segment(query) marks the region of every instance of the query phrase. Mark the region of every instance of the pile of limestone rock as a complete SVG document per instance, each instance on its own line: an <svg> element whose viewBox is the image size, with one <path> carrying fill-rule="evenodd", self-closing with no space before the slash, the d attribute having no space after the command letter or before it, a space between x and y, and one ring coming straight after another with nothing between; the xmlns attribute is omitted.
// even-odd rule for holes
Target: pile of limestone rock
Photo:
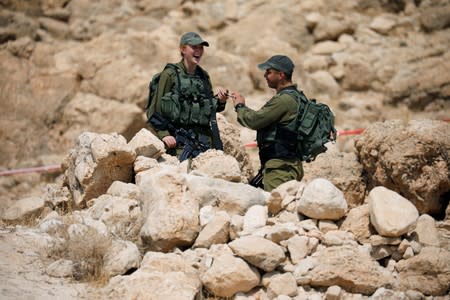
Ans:
<svg viewBox="0 0 450 300"><path fill-rule="evenodd" d="M119 134L82 133L64 161L64 178L60 183L49 185L44 196L19 200L3 214L3 221L14 223L32 217L37 218L41 252L54 259L46 268L47 274L57 277L82 278L85 272L108 278L108 283L96 291L99 298L120 299L200 299L205 298L256 299L444 299L449 292L450 272L450 212L448 208L450 140L448 135L450 124L437 121L413 121L407 124L393 121L373 124L356 142L356 153L342 153L332 147L314 162L305 166L305 180L287 182L270 193L247 184L248 170L236 157L245 156L240 149L232 149L225 136L225 152L211 150L192 160L181 162L166 154L162 142L146 129L142 129L128 142ZM84 250L84 255L76 254L74 248Z"/></svg>

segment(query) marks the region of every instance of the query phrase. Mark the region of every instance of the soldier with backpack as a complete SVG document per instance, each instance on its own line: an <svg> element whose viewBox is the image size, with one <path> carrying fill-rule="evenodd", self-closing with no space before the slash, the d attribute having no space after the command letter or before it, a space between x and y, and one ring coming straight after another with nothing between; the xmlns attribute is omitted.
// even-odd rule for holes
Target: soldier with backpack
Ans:
<svg viewBox="0 0 450 300"><path fill-rule="evenodd" d="M276 95L269 99L262 108L256 111L249 108L245 105L245 98L235 91L231 94L237 115L237 119L240 124L246 127L257 131L257 139L261 168L257 175L249 183L255 186L262 187L267 191L271 191L283 183L292 180L301 180L303 176L302 160L310 162L320 153L326 151L324 143L333 139L334 127L334 116L327 106L307 99L303 93L297 89L297 85L292 83L292 76L294 69L294 64L289 57L282 55L274 55L265 62L258 65L260 69L265 71L264 76L269 87L276 90Z"/></svg>
<svg viewBox="0 0 450 300"><path fill-rule="evenodd" d="M217 125L216 112L223 111L228 97L225 89L218 88L216 96L214 96L209 75L199 64L204 52L204 46L208 47L209 43L201 38L200 34L193 32L187 32L180 38L180 52L182 57L181 61L175 64L167 64L163 71L154 76L149 86L149 99L146 109L149 124L156 132L158 136L164 143L167 149L167 153L178 156L181 161L195 156L209 149L223 150Z"/></svg>

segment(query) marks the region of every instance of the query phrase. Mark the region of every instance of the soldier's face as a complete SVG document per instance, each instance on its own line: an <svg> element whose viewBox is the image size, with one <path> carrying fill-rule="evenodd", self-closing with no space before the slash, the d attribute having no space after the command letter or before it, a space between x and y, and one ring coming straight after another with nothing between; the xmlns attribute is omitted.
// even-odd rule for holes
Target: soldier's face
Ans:
<svg viewBox="0 0 450 300"><path fill-rule="evenodd" d="M204 52L204 46L202 45L198 45L194 46L190 45L185 45L181 47L181 52L184 58L190 62L197 64L199 64Z"/></svg>
<svg viewBox="0 0 450 300"><path fill-rule="evenodd" d="M264 76L268 85L269 88L277 88L281 78L281 72L278 71L274 69L267 69L264 74Z"/></svg>

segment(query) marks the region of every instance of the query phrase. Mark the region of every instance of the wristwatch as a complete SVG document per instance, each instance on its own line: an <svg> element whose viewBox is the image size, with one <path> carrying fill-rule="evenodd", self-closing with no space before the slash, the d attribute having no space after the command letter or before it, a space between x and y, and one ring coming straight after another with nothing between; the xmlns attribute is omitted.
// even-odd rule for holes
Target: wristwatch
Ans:
<svg viewBox="0 0 450 300"><path fill-rule="evenodd" d="M245 105L244 103L239 103L235 105L235 111L237 112L238 109L246 106Z"/></svg>

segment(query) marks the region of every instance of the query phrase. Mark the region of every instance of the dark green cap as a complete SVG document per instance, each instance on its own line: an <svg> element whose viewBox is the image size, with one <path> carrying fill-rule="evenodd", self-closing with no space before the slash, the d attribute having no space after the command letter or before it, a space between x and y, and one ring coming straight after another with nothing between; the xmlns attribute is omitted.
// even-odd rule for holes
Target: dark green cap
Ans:
<svg viewBox="0 0 450 300"><path fill-rule="evenodd" d="M209 43L206 41L202 39L200 35L194 32L188 32L184 34L183 34L180 40L180 46L187 45L195 46L200 45L209 46Z"/></svg>
<svg viewBox="0 0 450 300"><path fill-rule="evenodd" d="M262 70L266 70L271 68L288 74L292 74L295 67L292 61L289 57L282 55L274 55L265 62L258 65L258 67Z"/></svg>

